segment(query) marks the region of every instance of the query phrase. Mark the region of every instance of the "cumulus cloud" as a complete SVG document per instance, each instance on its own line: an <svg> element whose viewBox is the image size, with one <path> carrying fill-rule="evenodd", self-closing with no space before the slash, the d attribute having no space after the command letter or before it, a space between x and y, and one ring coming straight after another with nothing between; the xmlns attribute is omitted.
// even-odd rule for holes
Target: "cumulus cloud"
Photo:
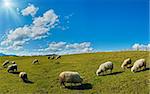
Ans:
<svg viewBox="0 0 150 94"><path fill-rule="evenodd" d="M47 11L42 15L44 16L39 17L35 17L33 20L32 24L28 25L24 25L23 27L19 27L13 30L10 30L9 32L1 43L1 46L4 46L8 48L17 50L21 48L22 48L22 46L26 43L31 40L35 40L47 37L48 36L48 32L57 25L58 20L58 16L55 14L54 10L51 9Z"/></svg>
<svg viewBox="0 0 150 94"><path fill-rule="evenodd" d="M39 48L33 50L33 49L28 50L26 49L20 50L22 51L12 50L10 51L9 49L9 51L6 49L0 47L0 52L2 52L6 54L12 54L12 53L16 55L22 56L26 56L41 55L56 54L62 55L65 54L72 54L85 53L94 52L94 49L92 47L90 42L73 43L69 43L61 41L59 42L52 42L48 44L47 43L47 47L40 49L41 48L37 49Z"/></svg>
<svg viewBox="0 0 150 94"><path fill-rule="evenodd" d="M48 51L53 52L61 51L65 48L66 44L66 42L53 42L49 44L47 48L43 49L38 49L38 51L43 51L44 52Z"/></svg>
<svg viewBox="0 0 150 94"><path fill-rule="evenodd" d="M144 50L142 51L150 50L150 44L144 45L145 44L134 43L136 44L132 45L132 49L135 50Z"/></svg>
<svg viewBox="0 0 150 94"><path fill-rule="evenodd" d="M36 51L40 52L44 52L45 53L46 52L50 54L71 54L82 53L86 53L94 51L93 50L92 46L91 48L91 43L89 42L75 43L60 42L51 42L53 43L49 43L48 47L43 49L39 49Z"/></svg>
<svg viewBox="0 0 150 94"><path fill-rule="evenodd" d="M33 4L29 4L29 6L28 6L20 12L23 14L21 15L26 16L31 15L33 18L34 16L38 10L39 8L34 6Z"/></svg>

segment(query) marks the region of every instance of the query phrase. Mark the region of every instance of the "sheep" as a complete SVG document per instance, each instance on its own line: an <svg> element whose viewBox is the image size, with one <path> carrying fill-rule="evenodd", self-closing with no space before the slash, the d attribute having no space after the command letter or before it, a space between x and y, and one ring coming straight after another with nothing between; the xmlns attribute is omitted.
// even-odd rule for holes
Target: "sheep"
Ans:
<svg viewBox="0 0 150 94"><path fill-rule="evenodd" d="M106 62L100 65L98 70L96 72L97 77L98 76L102 73L103 73L108 70L110 70L111 73L113 69L113 63L109 61L107 62Z"/></svg>
<svg viewBox="0 0 150 94"><path fill-rule="evenodd" d="M7 69L8 72L12 71L13 73L15 69L17 72L17 64L11 64L13 65L9 65Z"/></svg>
<svg viewBox="0 0 150 94"><path fill-rule="evenodd" d="M48 59L52 59L56 58L52 55L53 56L48 56Z"/></svg>
<svg viewBox="0 0 150 94"><path fill-rule="evenodd" d="M59 55L55 57L57 58L55 59L58 59L62 57Z"/></svg>
<svg viewBox="0 0 150 94"><path fill-rule="evenodd" d="M65 83L78 83L82 84L83 80L83 78L81 78L79 73L77 72L67 71L63 71L65 72L61 72L59 76L60 85L66 86L65 85Z"/></svg>
<svg viewBox="0 0 150 94"><path fill-rule="evenodd" d="M50 59L50 56L48 56L48 59Z"/></svg>
<svg viewBox="0 0 150 94"><path fill-rule="evenodd" d="M15 61L10 62L13 64L15 64Z"/></svg>
<svg viewBox="0 0 150 94"><path fill-rule="evenodd" d="M27 73L25 72L21 72L20 71L19 76L24 82L28 82L28 80Z"/></svg>
<svg viewBox="0 0 150 94"><path fill-rule="evenodd" d="M56 57L52 56L51 55L51 59L54 59Z"/></svg>
<svg viewBox="0 0 150 94"><path fill-rule="evenodd" d="M135 72L139 70L138 69L143 67L145 70L146 66L146 60L144 59L138 59L140 60L136 60L132 68L131 67L131 72Z"/></svg>
<svg viewBox="0 0 150 94"><path fill-rule="evenodd" d="M131 65L131 59L129 58L127 59L125 59L122 64L121 67L123 69L127 68L130 63Z"/></svg>
<svg viewBox="0 0 150 94"><path fill-rule="evenodd" d="M34 64L39 63L38 59L34 59L36 60L33 60L32 64Z"/></svg>
<svg viewBox="0 0 150 94"><path fill-rule="evenodd" d="M1 65L4 67L9 64L9 60L7 60Z"/></svg>

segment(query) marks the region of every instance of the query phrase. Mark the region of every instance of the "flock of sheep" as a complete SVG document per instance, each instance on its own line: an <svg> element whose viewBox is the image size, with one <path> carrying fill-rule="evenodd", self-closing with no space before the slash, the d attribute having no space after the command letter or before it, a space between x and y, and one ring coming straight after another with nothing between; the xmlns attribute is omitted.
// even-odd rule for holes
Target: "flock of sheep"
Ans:
<svg viewBox="0 0 150 94"><path fill-rule="evenodd" d="M5 61L4 61L2 65L4 67L2 68L7 68L7 70L9 73L12 72L17 72L18 67L15 61L11 61L7 60ZM24 82L31 82L28 80L27 73L25 72L21 72L20 71L19 76ZM62 57L59 55L55 56L51 55L53 56L48 56L48 59L58 59ZM40 63L38 59L34 59L32 62L32 64L39 64Z"/></svg>
<svg viewBox="0 0 150 94"><path fill-rule="evenodd" d="M96 72L97 77L98 76L102 73L108 70L110 70L111 73L113 69L113 63L109 61L107 62L106 62L100 65L98 70ZM144 59L140 59L136 61L135 62L132 67L131 70L131 72L135 72L139 70L137 69L141 69L143 67L145 70L146 66L146 60ZM125 69L131 66L131 59L129 58L127 59L125 59L121 66L122 69Z"/></svg>
<svg viewBox="0 0 150 94"><path fill-rule="evenodd" d="M17 68L18 70L17 65L15 62L16 61L11 61L7 60L1 65L5 68L7 68L7 70L9 73L12 72L17 72ZM21 72L20 71L19 76L24 82L28 82L27 73L25 72Z"/></svg>
<svg viewBox="0 0 150 94"><path fill-rule="evenodd" d="M48 56L48 59L58 59L62 57L59 55L54 56L52 55L53 56Z"/></svg>
<svg viewBox="0 0 150 94"><path fill-rule="evenodd" d="M82 84L83 80L83 79L78 72L67 71L63 71L65 72L60 73L59 77L60 85L66 86L65 85L65 83L78 83ZM121 67L123 69L129 68L130 67L132 66L131 70L132 73L133 71L133 73L138 71L142 69L140 68L146 69L146 60L144 59L140 59L135 61L133 65L133 66L130 64L132 63L130 58L126 59L125 59L122 64ZM106 62L100 65L96 72L96 75L99 76L105 74L103 73L109 71L112 72L113 68L114 67L112 62L111 61L107 61L109 62Z"/></svg>
<svg viewBox="0 0 150 94"><path fill-rule="evenodd" d="M63 71L65 72L61 72L59 75L59 79L61 87L62 85L65 86L65 83L78 83L82 84L83 80L83 79L78 72L68 71ZM122 64L121 67L121 68L125 70L126 69L130 67L131 67L131 72L136 72L140 70L142 69L140 68L146 69L146 60L144 59L140 59L135 61L132 67L132 62L130 58L126 59L125 59ZM109 62L106 62L100 65L96 72L96 75L99 76L104 74L105 72L110 71L110 73L111 73L114 67L113 63L111 61L107 61ZM17 71L17 65L14 60L13 62L12 60L11 65L9 61L10 60L6 60L2 65L5 69L7 66L7 71L10 72L12 72ZM27 73L25 72L21 72L20 71L19 76L24 82L28 82L28 80ZM61 58L61 56L48 56L48 59L57 59ZM32 64L35 64L40 62L38 61L40 60L36 59L34 60L33 60Z"/></svg>

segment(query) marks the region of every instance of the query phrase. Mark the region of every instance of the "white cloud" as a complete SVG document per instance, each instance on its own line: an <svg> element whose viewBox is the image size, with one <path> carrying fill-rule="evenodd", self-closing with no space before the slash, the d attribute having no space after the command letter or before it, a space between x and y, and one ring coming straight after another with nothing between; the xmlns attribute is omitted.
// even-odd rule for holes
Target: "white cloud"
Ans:
<svg viewBox="0 0 150 94"><path fill-rule="evenodd" d="M34 16L38 10L39 8L34 6L33 4L29 4L29 6L28 6L20 12L23 14L21 15L26 16L31 15L33 18Z"/></svg>
<svg viewBox="0 0 150 94"><path fill-rule="evenodd" d="M80 43L75 43L66 45L66 48L71 49L83 49L90 46L92 44L89 42L84 42L82 43L78 44Z"/></svg>
<svg viewBox="0 0 150 94"><path fill-rule="evenodd" d="M38 17L34 19L33 24L36 26L41 26L45 25L49 26L47 25L52 25L57 21L55 20L59 17L54 13L54 10L50 9L52 10L50 10L43 14L43 17Z"/></svg>
<svg viewBox="0 0 150 94"><path fill-rule="evenodd" d="M17 50L9 50L9 51L6 49L0 47L0 52L7 54L12 54L12 53L16 55L23 56L23 55L28 56L37 55L41 55L56 54L62 55L65 54L74 54L85 53L94 52L93 47L92 49L91 44L90 42L74 43L61 42L63 41L59 42L52 42L48 44L46 48L40 49L31 49L25 50L27 49L22 49L21 51Z"/></svg>
<svg viewBox="0 0 150 94"><path fill-rule="evenodd" d="M47 48L43 49L38 49L38 51L44 51L42 52L46 51L55 52L60 51L64 49L66 45L66 42L53 42L49 44Z"/></svg>
<svg viewBox="0 0 150 94"><path fill-rule="evenodd" d="M144 45L145 44L134 43L136 44L132 45L132 49L135 50L144 50L142 51L150 50L150 44Z"/></svg>
<svg viewBox="0 0 150 94"><path fill-rule="evenodd" d="M41 52L45 53L46 52L50 54L71 54L82 53L86 53L94 51L93 50L92 46L91 48L91 43L89 42L76 43L72 43L71 45L71 43L61 42L53 42L49 44L47 48L42 49L38 49L37 52Z"/></svg>
<svg viewBox="0 0 150 94"><path fill-rule="evenodd" d="M23 27L19 27L14 30L10 30L9 32L1 43L1 46L3 46L7 48L13 49L14 48L16 50L20 50L18 49L23 47L22 46L26 43L31 40L35 40L47 37L48 36L48 32L57 25L58 19L58 17L52 9L51 9L47 11L43 14L43 16L35 18L33 20L32 24L28 25L24 25Z"/></svg>

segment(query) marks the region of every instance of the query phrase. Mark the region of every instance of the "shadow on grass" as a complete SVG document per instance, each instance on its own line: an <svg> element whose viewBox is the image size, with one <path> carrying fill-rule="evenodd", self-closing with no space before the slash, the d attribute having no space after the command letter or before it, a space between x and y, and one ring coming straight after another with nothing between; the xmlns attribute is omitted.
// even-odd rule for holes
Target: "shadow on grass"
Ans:
<svg viewBox="0 0 150 94"><path fill-rule="evenodd" d="M40 63L33 63L35 64L31 64L34 65L40 65Z"/></svg>
<svg viewBox="0 0 150 94"><path fill-rule="evenodd" d="M55 62L55 64L60 64L60 62Z"/></svg>
<svg viewBox="0 0 150 94"><path fill-rule="evenodd" d="M34 84L32 83L35 83L29 80L23 80L24 83ZM9 72L13 74L17 74L17 75L21 72Z"/></svg>
<svg viewBox="0 0 150 94"><path fill-rule="evenodd" d="M65 88L73 90L85 90L92 89L93 85L92 87L92 84L88 83L85 83L80 85L74 86L65 86Z"/></svg>
<svg viewBox="0 0 150 94"><path fill-rule="evenodd" d="M142 72L150 70L150 68L144 68L146 69L135 71L138 72Z"/></svg>
<svg viewBox="0 0 150 94"><path fill-rule="evenodd" d="M150 70L150 68L146 68L145 71L148 70Z"/></svg>
<svg viewBox="0 0 150 94"><path fill-rule="evenodd" d="M24 83L34 84L32 83L35 83L29 80L23 80Z"/></svg>
<svg viewBox="0 0 150 94"><path fill-rule="evenodd" d="M21 72L11 72L9 73L15 74L19 74Z"/></svg>
<svg viewBox="0 0 150 94"><path fill-rule="evenodd" d="M115 75L123 73L125 71L121 71L117 72L113 72L109 74L105 74L101 76L114 75Z"/></svg>

